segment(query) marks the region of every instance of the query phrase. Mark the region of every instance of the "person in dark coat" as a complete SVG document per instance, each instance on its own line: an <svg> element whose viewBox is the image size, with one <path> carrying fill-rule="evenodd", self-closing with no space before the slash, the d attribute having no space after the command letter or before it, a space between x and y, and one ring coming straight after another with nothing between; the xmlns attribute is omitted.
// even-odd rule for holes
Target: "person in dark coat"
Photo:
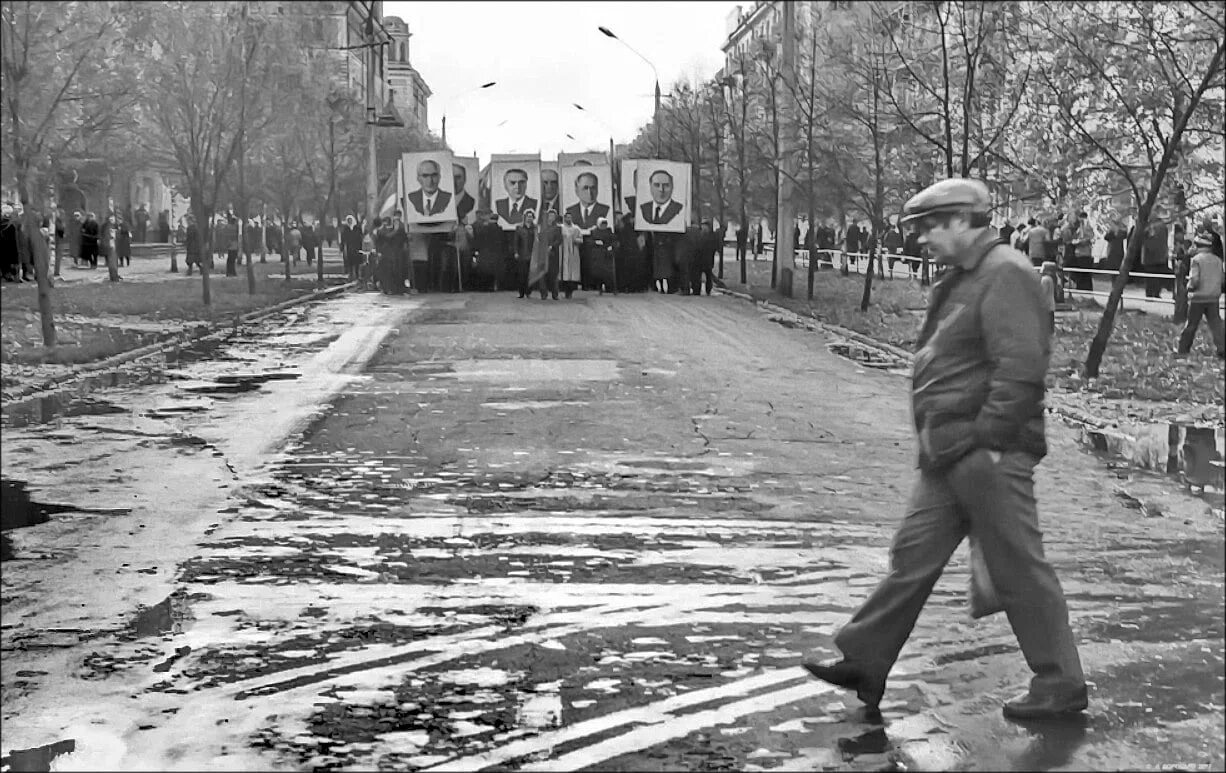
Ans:
<svg viewBox="0 0 1226 773"><path fill-rule="evenodd" d="M65 224L65 236L68 250L73 262L74 267L79 266L81 260L83 244L82 231L85 216L81 210L74 210L72 216Z"/></svg>
<svg viewBox="0 0 1226 773"><path fill-rule="evenodd" d="M1118 272L1124 260L1127 231L1119 221L1112 223L1103 237L1107 244L1107 253L1103 263L1103 269Z"/></svg>
<svg viewBox="0 0 1226 773"><path fill-rule="evenodd" d="M20 220L16 217L14 208L10 204L5 203L0 214L0 267L2 271L4 281L15 282L23 281L19 275L20 259L20 253L19 242L22 237Z"/></svg>
<svg viewBox="0 0 1226 773"><path fill-rule="evenodd" d="M348 215L340 231L340 250L347 276L352 280L359 280L360 268L363 262L362 249L362 232L352 215Z"/></svg>
<svg viewBox="0 0 1226 773"><path fill-rule="evenodd" d="M609 227L607 219L601 217L589 234L584 237L584 246L589 256L589 263L593 287L603 294L604 290L616 290L615 257L616 236Z"/></svg>
<svg viewBox="0 0 1226 773"><path fill-rule="evenodd" d="M676 258L678 235L670 233L652 233L650 239L652 266L652 277L656 291L668 294L678 292L679 286L676 277Z"/></svg>
<svg viewBox="0 0 1226 773"><path fill-rule="evenodd" d="M642 280L643 257L639 245L639 236L634 227L634 214L628 213L622 217L616 233L615 261L619 292L638 292L646 289L647 283Z"/></svg>
<svg viewBox="0 0 1226 773"><path fill-rule="evenodd" d="M524 213L523 221L516 229L514 233L514 255L516 263L515 281L519 298L529 297L531 292L530 280L530 266L534 250L536 237L535 212L529 211Z"/></svg>
<svg viewBox="0 0 1226 773"><path fill-rule="evenodd" d="M740 223L736 232L736 257L737 261L742 262L746 260L747 254L749 230L747 223Z"/></svg>
<svg viewBox="0 0 1226 773"><path fill-rule="evenodd" d="M691 223L677 241L675 252L675 271L677 290L679 294L688 296L696 293L691 285L693 279L694 267L698 253L704 240L703 232L696 223Z"/></svg>
<svg viewBox="0 0 1226 773"><path fill-rule="evenodd" d="M82 261L92 269L97 269L101 231L100 225L93 212L87 212L82 227L82 242L81 253Z"/></svg>
<svg viewBox="0 0 1226 773"><path fill-rule="evenodd" d="M122 266L131 266L131 252L132 234L126 222L122 218L116 217L115 240L117 260L117 265Z"/></svg>
<svg viewBox="0 0 1226 773"><path fill-rule="evenodd" d="M505 244L502 230L494 220L492 211L483 209L477 212L476 221L473 227L473 244L476 256L474 283L479 289L498 290L505 286L506 279L504 272L506 263Z"/></svg>
<svg viewBox="0 0 1226 773"><path fill-rule="evenodd" d="M170 218L168 210L163 210L159 213L158 220L158 228L159 242L166 243L170 242Z"/></svg>
<svg viewBox="0 0 1226 773"><path fill-rule="evenodd" d="M184 243L186 270L186 275L191 276L194 266L201 265L201 237L193 215L189 213L186 218L186 225L184 239Z"/></svg>
<svg viewBox="0 0 1226 773"><path fill-rule="evenodd" d="M317 234L313 225L309 223L304 223L301 229L301 245L305 252L307 265L311 265L314 259L319 256L317 252L319 245L319 239Z"/></svg>
<svg viewBox="0 0 1226 773"><path fill-rule="evenodd" d="M240 244L237 218L232 214L228 214L225 223L219 226L216 243L226 253L226 276L238 276L237 268L239 260Z"/></svg>
<svg viewBox="0 0 1226 773"><path fill-rule="evenodd" d="M375 247L380 256L379 265L379 281L384 294L404 295L408 255L407 233L397 211L396 215L391 221L383 220L375 238Z"/></svg>
<svg viewBox="0 0 1226 773"><path fill-rule="evenodd" d="M700 295L705 279L705 293L709 296L716 281L714 274L715 259L722 241L722 237L718 231L713 231L711 221L703 221L701 225L702 238L692 265L693 270L690 285L694 295ZM811 237L812 231L805 235Z"/></svg>
<svg viewBox="0 0 1226 773"><path fill-rule="evenodd" d="M135 228L134 236L137 243L145 243L147 240L150 217L145 204L141 203L134 216Z"/></svg>

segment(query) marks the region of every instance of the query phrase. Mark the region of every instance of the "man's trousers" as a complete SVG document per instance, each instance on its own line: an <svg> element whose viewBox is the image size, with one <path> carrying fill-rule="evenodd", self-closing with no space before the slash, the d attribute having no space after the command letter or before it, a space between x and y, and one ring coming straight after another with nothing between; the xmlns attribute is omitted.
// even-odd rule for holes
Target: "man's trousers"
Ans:
<svg viewBox="0 0 1226 773"><path fill-rule="evenodd" d="M835 636L835 643L847 659L863 669L870 678L884 682L908 638L933 587L955 549L969 533L977 536L995 588L1024 656L1034 674L1030 689L1037 694L1059 693L1084 686L1084 675L1068 620L1067 607L1059 581L1044 554L1033 485L1033 469L1038 460L1024 452L1005 452L995 462L988 451L980 449L970 453L946 471L921 473L913 489L906 516L895 535L891 549L890 572L846 626Z"/></svg>

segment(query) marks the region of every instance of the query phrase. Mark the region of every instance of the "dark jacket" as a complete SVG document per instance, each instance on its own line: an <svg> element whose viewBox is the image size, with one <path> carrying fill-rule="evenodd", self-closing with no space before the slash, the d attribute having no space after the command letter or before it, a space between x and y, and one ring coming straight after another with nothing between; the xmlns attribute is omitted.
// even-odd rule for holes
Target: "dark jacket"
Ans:
<svg viewBox="0 0 1226 773"><path fill-rule="evenodd" d="M972 248L978 256L968 269L953 267L946 271L933 287L913 366L912 401L915 426L920 435L919 467L928 470L944 469L976 448L1026 452L1040 458L1046 454L1044 411L1045 380L1049 361L1052 326L1044 305L1039 281L1028 258L988 235Z"/></svg>
<svg viewBox="0 0 1226 773"><path fill-rule="evenodd" d="M515 257L517 261L524 262L530 262L532 258L536 235L536 230L520 224L515 231Z"/></svg>
<svg viewBox="0 0 1226 773"><path fill-rule="evenodd" d="M185 231L184 246L186 258L190 262L199 260L200 256L200 237L198 228L194 222L188 224Z"/></svg>
<svg viewBox="0 0 1226 773"><path fill-rule="evenodd" d="M346 223L340 230L340 246L342 254L351 260L357 260L358 254L362 249L363 235L360 227L355 224L352 228Z"/></svg>

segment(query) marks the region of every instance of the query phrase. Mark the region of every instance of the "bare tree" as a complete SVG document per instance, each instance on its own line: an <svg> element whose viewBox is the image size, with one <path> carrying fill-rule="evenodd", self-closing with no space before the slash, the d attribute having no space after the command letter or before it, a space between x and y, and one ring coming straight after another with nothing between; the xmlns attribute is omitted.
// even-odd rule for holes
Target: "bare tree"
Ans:
<svg viewBox="0 0 1226 773"><path fill-rule="evenodd" d="M1055 112L1062 128L1083 146L1087 159L1130 191L1136 210L1136 225L1085 361L1085 376L1096 377L1109 341L1128 274L1139 255L1146 230L1156 214L1163 218L1162 189L1175 165L1191 163L1185 152L1207 147L1219 160L1222 154L1223 92L1226 87L1226 44L1222 41L1226 26L1222 4L1207 2L1153 3L1131 0L1116 2L1045 3L1035 8L1030 20L1034 33L1029 37L1043 58L1037 73L1043 85L1035 99Z"/></svg>

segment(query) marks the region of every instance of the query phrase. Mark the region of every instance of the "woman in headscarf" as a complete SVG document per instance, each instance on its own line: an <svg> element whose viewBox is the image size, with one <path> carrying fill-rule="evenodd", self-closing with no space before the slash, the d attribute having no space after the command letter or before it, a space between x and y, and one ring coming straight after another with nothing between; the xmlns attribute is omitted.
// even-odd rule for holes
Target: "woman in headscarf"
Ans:
<svg viewBox="0 0 1226 773"><path fill-rule="evenodd" d="M558 299L559 250L562 240L561 228L557 223L557 213L551 210L546 215L546 219L537 231L529 272L529 287L539 286L541 299L545 299L548 290L554 300Z"/></svg>
<svg viewBox="0 0 1226 773"><path fill-rule="evenodd" d="M561 228L560 263L559 279L561 288L565 294L566 298L570 299L574 290L579 286L581 280L582 266L580 251L582 243L582 231L575 225L571 214L567 213L564 217L563 224Z"/></svg>

